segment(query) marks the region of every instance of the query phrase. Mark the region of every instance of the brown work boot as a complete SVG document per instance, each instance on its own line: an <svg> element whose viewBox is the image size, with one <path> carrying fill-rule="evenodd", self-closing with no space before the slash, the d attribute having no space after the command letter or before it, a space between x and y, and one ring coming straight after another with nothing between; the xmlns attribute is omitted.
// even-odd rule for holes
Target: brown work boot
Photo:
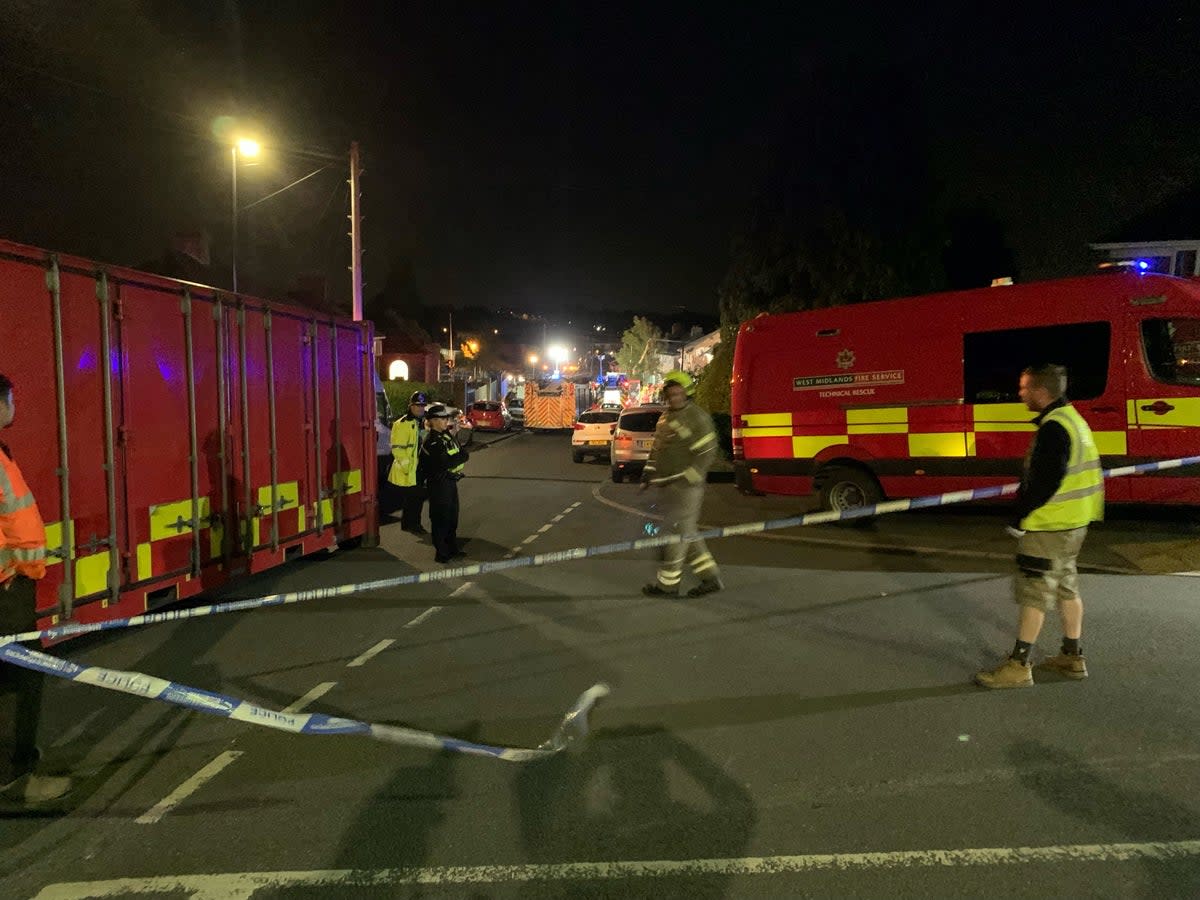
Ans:
<svg viewBox="0 0 1200 900"><path fill-rule="evenodd" d="M1056 673L1066 678L1074 680L1084 680L1088 675L1084 656L1077 654L1060 654L1047 657L1037 664L1037 669Z"/></svg>
<svg viewBox="0 0 1200 900"><path fill-rule="evenodd" d="M1030 666L1009 658L996 669L979 671L975 677L975 682L980 686L991 689L1028 687L1034 685Z"/></svg>

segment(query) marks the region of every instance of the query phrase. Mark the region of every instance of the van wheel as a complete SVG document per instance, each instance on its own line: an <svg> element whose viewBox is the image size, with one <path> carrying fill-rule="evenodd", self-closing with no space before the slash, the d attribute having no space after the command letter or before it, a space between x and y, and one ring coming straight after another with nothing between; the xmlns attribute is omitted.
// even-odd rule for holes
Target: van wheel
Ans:
<svg viewBox="0 0 1200 900"><path fill-rule="evenodd" d="M611 477L613 482L618 484L622 482L624 477L623 473L619 470L614 467L611 471Z"/></svg>
<svg viewBox="0 0 1200 900"><path fill-rule="evenodd" d="M574 451L572 456L574 463L582 463L584 460L584 454L578 451Z"/></svg>
<svg viewBox="0 0 1200 900"><path fill-rule="evenodd" d="M819 478L821 509L843 512L879 503L884 499L884 494L876 478L869 472L858 468L846 466L838 466L830 469ZM848 521L859 525L868 524L874 517L863 517Z"/></svg>

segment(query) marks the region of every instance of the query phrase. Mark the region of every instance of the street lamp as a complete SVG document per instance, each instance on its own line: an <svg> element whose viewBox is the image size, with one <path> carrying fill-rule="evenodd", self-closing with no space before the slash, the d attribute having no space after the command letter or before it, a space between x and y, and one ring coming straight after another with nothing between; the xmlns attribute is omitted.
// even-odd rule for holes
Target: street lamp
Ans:
<svg viewBox="0 0 1200 900"><path fill-rule="evenodd" d="M238 219L237 170L239 153L243 156L249 158L257 157L261 149L260 144L252 139L242 138L233 143L231 147L232 199L231 207L232 229L232 287L235 294L238 290L237 267L238 232Z"/></svg>

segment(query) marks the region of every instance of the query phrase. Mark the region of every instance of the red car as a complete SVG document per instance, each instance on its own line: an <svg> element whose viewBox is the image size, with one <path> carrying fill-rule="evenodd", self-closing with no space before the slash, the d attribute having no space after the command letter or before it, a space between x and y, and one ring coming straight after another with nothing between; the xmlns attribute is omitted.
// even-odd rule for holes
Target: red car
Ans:
<svg viewBox="0 0 1200 900"><path fill-rule="evenodd" d="M512 420L503 402L499 401L478 401L473 403L467 414L467 418L471 423L474 430L506 431L510 429Z"/></svg>

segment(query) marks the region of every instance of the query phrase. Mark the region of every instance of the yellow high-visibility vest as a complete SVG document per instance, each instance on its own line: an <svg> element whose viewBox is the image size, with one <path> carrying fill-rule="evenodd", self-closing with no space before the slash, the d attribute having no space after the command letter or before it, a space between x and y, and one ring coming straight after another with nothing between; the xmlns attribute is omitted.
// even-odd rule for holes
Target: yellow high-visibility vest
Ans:
<svg viewBox="0 0 1200 900"><path fill-rule="evenodd" d="M1056 421L1065 429L1070 439L1070 455L1066 473L1056 492L1049 501L1022 519L1020 529L1030 531L1063 531L1081 527L1103 519L1104 505L1103 473L1098 452L1090 428L1080 414L1071 405L1065 405L1050 412L1043 421Z"/></svg>
<svg viewBox="0 0 1200 900"><path fill-rule="evenodd" d="M421 424L419 420L405 415L393 424L390 438L393 456L393 462L388 475L389 483L401 487L414 487L417 483L417 471Z"/></svg>

